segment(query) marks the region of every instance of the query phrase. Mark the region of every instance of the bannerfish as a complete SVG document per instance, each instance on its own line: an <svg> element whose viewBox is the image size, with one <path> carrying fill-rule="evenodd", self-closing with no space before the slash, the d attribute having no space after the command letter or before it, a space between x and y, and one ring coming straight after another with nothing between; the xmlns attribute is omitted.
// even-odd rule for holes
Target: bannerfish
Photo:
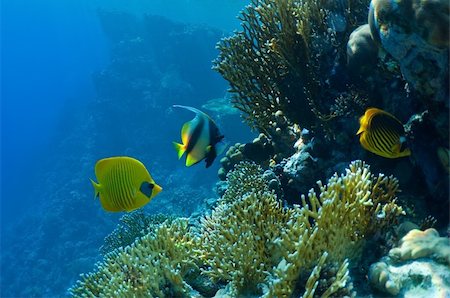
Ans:
<svg viewBox="0 0 450 298"><path fill-rule="evenodd" d="M205 113L195 108L186 106L174 105L173 107L183 108L193 112L197 115L190 121L185 123L182 128L181 133L182 144L175 142L173 142L174 147L177 152L179 160L186 151L186 166L191 166L198 163L205 158L206 168L210 167L216 157L224 151L226 145L221 142L224 137L220 132L214 121Z"/></svg>
<svg viewBox="0 0 450 298"><path fill-rule="evenodd" d="M102 159L97 162L95 166L95 174L99 183L97 183L90 179L95 191L95 197L99 197L102 206L105 210L114 212L125 211L129 212L144 206L163 189L156 184L143 164L139 161L130 157L121 156Z"/></svg>
<svg viewBox="0 0 450 298"><path fill-rule="evenodd" d="M411 155L410 149L406 147L406 141L404 128L401 122L391 114L380 109L376 108L369 108L362 117L359 118L360 127L356 135L360 135L360 142L363 148L382 157L391 158L397 158Z"/></svg>

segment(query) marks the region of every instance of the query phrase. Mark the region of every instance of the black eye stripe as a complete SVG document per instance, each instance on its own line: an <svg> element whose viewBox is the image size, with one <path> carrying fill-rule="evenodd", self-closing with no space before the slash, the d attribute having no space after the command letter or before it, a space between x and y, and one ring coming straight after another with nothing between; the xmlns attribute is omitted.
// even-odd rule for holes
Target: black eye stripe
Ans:
<svg viewBox="0 0 450 298"><path fill-rule="evenodd" d="M140 190L143 194L149 198L152 196L152 191L154 187L154 185L153 183L145 182L145 181L141 184L140 189Z"/></svg>

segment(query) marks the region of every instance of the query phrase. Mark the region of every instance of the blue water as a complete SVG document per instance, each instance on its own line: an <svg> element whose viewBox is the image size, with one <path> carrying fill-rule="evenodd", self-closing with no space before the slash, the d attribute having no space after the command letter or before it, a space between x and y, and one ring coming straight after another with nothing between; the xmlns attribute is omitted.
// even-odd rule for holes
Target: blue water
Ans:
<svg viewBox="0 0 450 298"><path fill-rule="evenodd" d="M239 26L235 17L248 1L177 1L129 1L125 1L57 0L30 1L12 0L2 2L1 47L1 297L36 297L63 296L81 272L89 272L99 257L98 249L104 238L117 225L120 214L106 213L93 198L93 191L88 178L94 178L93 168L97 160L108 156L127 155L143 160L156 182L164 187L163 193L145 207L146 211L187 215L199 209L203 200L214 195L214 184L217 179L218 161L208 170L202 164L186 169L182 161L178 161L171 142L180 140L180 126L194 116L188 112L170 108L174 103L199 107L210 99L224 96L228 84L211 69L211 60L216 57L215 42ZM248 140L251 133L240 121L238 116L221 117L211 112L230 144Z"/></svg>

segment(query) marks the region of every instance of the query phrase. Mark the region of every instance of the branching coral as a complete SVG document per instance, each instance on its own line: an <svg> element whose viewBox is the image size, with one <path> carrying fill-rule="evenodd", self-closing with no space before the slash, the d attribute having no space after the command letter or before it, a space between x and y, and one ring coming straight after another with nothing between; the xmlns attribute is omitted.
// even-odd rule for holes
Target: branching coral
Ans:
<svg viewBox="0 0 450 298"><path fill-rule="evenodd" d="M140 209L124 215L120 218L120 223L112 233L105 237L104 244L100 248L101 255L106 255L116 249L130 245L138 238L142 237L150 233L154 233L157 227L166 220L170 221L174 219L173 217L161 214L155 215L150 215L146 214Z"/></svg>
<svg viewBox="0 0 450 298"><path fill-rule="evenodd" d="M171 223L165 222L155 232L136 240L132 245L114 251L106 256L105 261L97 266L95 272L84 276L70 291L72 295L84 297L95 296L129 296L186 297L193 294L193 284L199 282L199 270L213 281L227 283L228 294L234 297L246 295L258 295L266 297L288 297L293 294L304 297L353 295L348 269L352 260L358 258L364 240L403 212L395 203L394 197L397 190L397 182L394 178L381 175L377 177L371 174L368 166L359 161L352 163L346 173L340 176L334 175L325 186L319 182L320 196L311 190L307 198L302 196L302 206L284 207L274 193L270 192L260 167L248 162L241 163L228 176L228 189L211 214L202 218L199 227L188 229L186 220L176 220Z"/></svg>
<svg viewBox="0 0 450 298"><path fill-rule="evenodd" d="M308 202L302 195L302 203L301 216L297 216L289 221L281 236L277 241L279 247L283 249L283 258L275 271L275 276L270 287L272 293L276 296L290 295L296 280L304 268L311 268L315 260L319 259L323 252L328 252L330 261L342 262L347 258L356 259L360 256L363 242L371 233L392 222L394 218L403 213L402 209L395 204L395 194L398 187L396 178L380 175L376 177L370 173L369 167L362 162L358 161L352 163L346 173L340 176L335 174L325 186L319 181L320 194L319 198L312 189L308 195ZM383 211L383 216L377 216L379 211Z"/></svg>
<svg viewBox="0 0 450 298"><path fill-rule="evenodd" d="M206 217L202 222L201 244L205 248L203 258L208 267L204 272L215 280L227 281L231 283L232 292L234 296L247 292L256 293L261 291L260 287L265 281L272 267L276 261L277 249L273 242L279 235L289 219L295 211L291 209L284 209L272 193L261 191L256 191L237 199L232 203L219 205L210 216Z"/></svg>
<svg viewBox="0 0 450 298"><path fill-rule="evenodd" d="M231 85L231 91L234 95L232 101L236 107L245 113L245 120L252 127L265 133L276 111L280 110L284 112L292 123L310 127L317 119L328 120L336 116L328 111L323 112L322 101L328 101L330 96L324 87L328 76L323 73L331 73L327 65L334 64L323 61L327 53L336 51L345 57L345 42L349 29L355 21L353 14L367 7L368 1L354 0L348 1L347 7L324 0L254 0L242 13L241 18L243 31L223 40L219 45L220 54L215 63L215 68ZM337 34L337 29L342 34Z"/></svg>
<svg viewBox="0 0 450 298"><path fill-rule="evenodd" d="M236 165L234 170L227 175L228 187L225 193L219 201L223 204L231 203L240 198L250 193L264 192L268 190L267 182L263 179L262 174L262 168L254 163L250 162L242 162Z"/></svg>
<svg viewBox="0 0 450 298"><path fill-rule="evenodd" d="M192 260L194 243L192 238L188 231L187 220L176 220L171 223L164 223L157 230L154 235L149 234L139 239L131 245L114 251L106 256L104 261L96 265L96 270L92 273L85 275L69 290L70 294L77 297L161 297L188 296L192 288L183 280L189 272L197 267Z"/></svg>

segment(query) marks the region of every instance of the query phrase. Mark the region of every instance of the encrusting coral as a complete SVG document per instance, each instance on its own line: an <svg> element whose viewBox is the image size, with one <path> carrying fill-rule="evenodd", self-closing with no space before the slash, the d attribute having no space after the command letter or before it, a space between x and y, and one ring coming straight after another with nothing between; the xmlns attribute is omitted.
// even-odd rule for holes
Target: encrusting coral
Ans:
<svg viewBox="0 0 450 298"><path fill-rule="evenodd" d="M439 236L438 232L434 229L428 229L424 231L413 229L400 240L399 247L394 248L389 251L389 255L370 267L369 278L372 286L385 293L392 295L402 294L402 296L407 296L411 293L420 297L446 297L450 292L450 243L448 238Z"/></svg>
<svg viewBox="0 0 450 298"><path fill-rule="evenodd" d="M431 228L424 231L421 231L416 229L412 230L400 240L400 247L394 248L389 252L389 256L394 259L403 261L406 260L416 259L424 257L429 257L447 265L450 266L450 243L448 238L444 237L440 237L438 232L434 229Z"/></svg>
<svg viewBox="0 0 450 298"><path fill-rule="evenodd" d="M403 211L395 203L398 182L392 177L372 175L367 165L360 161L352 162L345 174L333 176L325 186L319 181L320 195L311 190L307 198L302 196L301 206L284 207L274 192L270 191L260 167L252 163L246 162L239 164L234 171L228 174L228 189L210 215L206 215L196 227L188 228L187 221L180 219L164 223L154 233L141 238L125 248L120 248L107 255L94 272L83 276L70 291L71 295L84 297L99 296L166 296L189 297L201 295L210 296L200 290L199 281L201 275L209 277L213 283L228 284L225 289L230 296L257 295L267 297L288 297L293 294L309 297L320 295L324 297L337 296L353 296L348 267L360 256L363 242L374 233L380 233Z"/></svg>

